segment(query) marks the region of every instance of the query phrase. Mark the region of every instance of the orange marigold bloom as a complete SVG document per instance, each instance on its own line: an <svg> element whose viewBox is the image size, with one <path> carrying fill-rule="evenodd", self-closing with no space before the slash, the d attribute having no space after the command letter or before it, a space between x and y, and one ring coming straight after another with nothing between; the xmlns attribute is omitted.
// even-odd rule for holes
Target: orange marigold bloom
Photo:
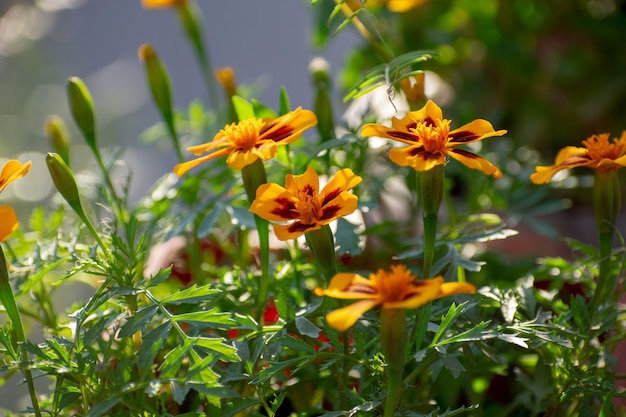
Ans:
<svg viewBox="0 0 626 417"><path fill-rule="evenodd" d="M315 125L317 121L315 114L309 110L297 109L277 118L257 119L248 119L225 126L221 131L217 133L211 142L196 146L190 147L186 150L198 155L209 151L209 154L193 160L179 164L174 168L174 172L180 177L189 170L207 161L221 156L228 155L227 162L232 168L240 170L244 167L253 163L258 159L265 161L275 157L277 150L277 145L290 144L297 140L303 131Z"/></svg>
<svg viewBox="0 0 626 417"><path fill-rule="evenodd" d="M412 9L419 7L424 4L427 0L367 0L364 5L369 6L378 7L386 5L389 10L393 12L400 13L406 12ZM356 10L362 7L362 3L361 0L350 0L347 2L351 9Z"/></svg>
<svg viewBox="0 0 626 417"><path fill-rule="evenodd" d="M29 170L32 164L30 161L22 165L18 160L10 160L5 163L0 172L0 194L8 185L8 184L24 176ZM4 205L0 207L0 242L4 241L17 227L18 223L16 215L13 209L9 206Z"/></svg>
<svg viewBox="0 0 626 417"><path fill-rule="evenodd" d="M390 150L390 159L395 163L401 166L410 166L417 171L427 171L438 165L446 165L448 155L470 168L480 170L485 174L500 178L502 174L499 169L483 158L469 151L457 147L479 141L492 136L501 136L506 134L506 130L495 131L488 121L481 119L475 120L456 129L451 129L451 121L443 118L442 109L430 99L423 108L417 111L408 112L404 118L400 119L392 117L392 128L377 124L366 124L362 130L362 136L376 136L388 138L409 145L404 148L395 148Z"/></svg>
<svg viewBox="0 0 626 417"><path fill-rule="evenodd" d="M426 280L420 280L403 265L391 265L390 272L380 269L375 273L370 274L369 279L354 273L339 273L333 277L327 289L316 288L315 293L319 296L323 295L340 299L352 299L361 300L331 312L326 317L329 326L343 332L356 323L359 317L367 311L379 305L384 309L414 309L426 304L431 301L445 296L462 293L475 293L475 288L472 284L455 282L444 282L441 276Z"/></svg>
<svg viewBox="0 0 626 417"><path fill-rule="evenodd" d="M280 222L273 225L277 239L284 240L294 239L303 234L320 228L339 218L350 214L357 208L358 198L348 191L363 180L349 169L343 169L336 173L327 185L319 192L319 177L310 165L303 175L287 175L285 187L272 183L263 184L257 189L256 198L251 204L250 211L260 217L273 222Z"/></svg>
<svg viewBox="0 0 626 417"><path fill-rule="evenodd" d="M552 166L536 166L536 172L532 174L530 178L533 183L538 184L548 183L556 173L562 170L583 166L589 167L601 171L605 171L616 170L626 166L626 131L623 131L620 139L614 138L612 144L609 140L610 134L607 133L603 134L593 135L583 142L584 147L567 146L559 151Z"/></svg>
<svg viewBox="0 0 626 417"><path fill-rule="evenodd" d="M142 6L145 8L163 8L181 6L185 4L187 0L142 0Z"/></svg>

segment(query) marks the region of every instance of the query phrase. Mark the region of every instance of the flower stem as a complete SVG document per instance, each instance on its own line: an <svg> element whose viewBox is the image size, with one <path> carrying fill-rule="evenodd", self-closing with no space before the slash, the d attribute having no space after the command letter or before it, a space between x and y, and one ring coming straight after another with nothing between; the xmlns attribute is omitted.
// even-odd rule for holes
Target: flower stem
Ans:
<svg viewBox="0 0 626 417"><path fill-rule="evenodd" d="M317 263L321 269L326 279L329 280L337 273L335 248L334 247L334 237L329 225L324 225L319 229L308 232L305 233L305 239Z"/></svg>
<svg viewBox="0 0 626 417"><path fill-rule="evenodd" d="M387 395L385 400L383 417L393 417L402 392L402 385L404 366L405 347L407 339L406 312L402 309L389 309L383 308L381 312L381 320L380 333L382 349L387 365L386 369L387 381Z"/></svg>

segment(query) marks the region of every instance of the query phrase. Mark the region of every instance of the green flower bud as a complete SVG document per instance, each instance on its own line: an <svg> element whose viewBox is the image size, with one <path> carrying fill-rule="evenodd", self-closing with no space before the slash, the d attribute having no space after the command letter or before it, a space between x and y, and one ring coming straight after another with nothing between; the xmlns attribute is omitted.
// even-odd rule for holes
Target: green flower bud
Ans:
<svg viewBox="0 0 626 417"><path fill-rule="evenodd" d="M88 145L93 151L97 151L95 132L95 117L92 96L84 83L79 77L71 77L68 79L67 88L68 100L73 117L77 125L83 134Z"/></svg>
<svg viewBox="0 0 626 417"><path fill-rule="evenodd" d="M80 197L75 177L70 169L59 154L55 153L48 153L46 157L46 162L52 179L56 188L63 197L74 210L82 212L82 207L80 201Z"/></svg>
<svg viewBox="0 0 626 417"><path fill-rule="evenodd" d="M52 115L47 120L44 128L45 134L51 142L55 152L59 154L65 163L70 167L69 140L68 133L62 118L56 115Z"/></svg>
<svg viewBox="0 0 626 417"><path fill-rule="evenodd" d="M144 44L139 49L139 59L143 62L145 69L149 87L151 91L155 104L161 113L164 119L169 120L172 118L172 104L170 83L167 71L162 62L150 44Z"/></svg>
<svg viewBox="0 0 626 417"><path fill-rule="evenodd" d="M328 63L322 58L315 58L310 63L309 68L315 87L314 111L318 120L317 128L322 141L330 140L334 135L334 122L332 101L330 95L331 83Z"/></svg>

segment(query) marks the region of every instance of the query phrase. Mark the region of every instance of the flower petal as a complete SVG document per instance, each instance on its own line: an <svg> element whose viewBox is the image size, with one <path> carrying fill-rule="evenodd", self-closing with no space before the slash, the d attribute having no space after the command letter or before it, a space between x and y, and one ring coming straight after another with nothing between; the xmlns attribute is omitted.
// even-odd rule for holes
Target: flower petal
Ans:
<svg viewBox="0 0 626 417"><path fill-rule="evenodd" d="M377 300L363 300L333 311L327 314L326 320L330 326L340 331L345 331L355 324L362 314L376 306L380 302Z"/></svg>
<svg viewBox="0 0 626 417"><path fill-rule="evenodd" d="M0 242L5 241L16 229L18 225L18 221L14 210L10 206L4 205L0 207Z"/></svg>
<svg viewBox="0 0 626 417"><path fill-rule="evenodd" d="M443 120L443 116L442 109L435 103L429 99L422 109L416 111L408 112L403 119L396 119L392 118L392 123L393 127L399 130L408 130L408 128L415 128L416 124L420 122L424 122L428 125L434 126L436 120Z"/></svg>
<svg viewBox="0 0 626 417"><path fill-rule="evenodd" d="M412 145L419 142L419 137L405 129L395 129L389 128L385 126L376 124L367 124L362 127L361 136L365 137L372 136L382 137L392 139L410 145Z"/></svg>
<svg viewBox="0 0 626 417"><path fill-rule="evenodd" d="M333 199L332 202L323 205L321 209L321 214L318 219L320 225L327 224L337 219L348 215L354 212L358 205L358 197L348 192L342 192L339 196Z"/></svg>
<svg viewBox="0 0 626 417"><path fill-rule="evenodd" d="M322 224L317 222L313 224L304 224L300 221L296 221L292 223L287 225L273 224L274 233L279 240L284 241L295 239L306 233L310 231L316 230L321 228Z"/></svg>
<svg viewBox="0 0 626 417"><path fill-rule="evenodd" d="M438 165L446 164L445 155L441 154L437 154L437 155L425 152L423 146L414 146L399 149L395 148L390 150L389 158L395 163L400 166L409 166L418 171L426 171L431 169Z"/></svg>
<svg viewBox="0 0 626 417"><path fill-rule="evenodd" d="M267 183L258 187L256 191L256 197L250 207L249 211L268 221L288 221L297 218L298 216L292 194L284 188L275 183Z"/></svg>
<svg viewBox="0 0 626 417"><path fill-rule="evenodd" d="M4 164L0 173L0 193L4 190L8 184L22 177L28 173L33 162L29 161L22 165L18 160L9 160Z"/></svg>
<svg viewBox="0 0 626 417"><path fill-rule="evenodd" d="M224 148L224 149L193 160L192 160L178 164L174 167L174 173L180 177L193 168L205 162L210 160L230 153L232 148Z"/></svg>
<svg viewBox="0 0 626 417"><path fill-rule="evenodd" d="M508 132L504 130L495 131L491 123L482 119L477 119L454 130L449 133L449 138L448 143L453 146L459 144L476 142L489 137L498 136L502 136Z"/></svg>
<svg viewBox="0 0 626 417"><path fill-rule="evenodd" d="M322 190L324 197L323 205L331 201L340 194L353 188L362 182L362 178L358 176L350 169L346 168L338 171Z"/></svg>
<svg viewBox="0 0 626 417"><path fill-rule="evenodd" d="M530 176L531 181L536 184L541 184L548 183L555 174L560 171L566 169L570 169L576 167L589 165L592 162L589 158L588 153L586 148L567 146L559 151L555 159L555 164L551 166L538 166L534 169L537 171Z"/></svg>
<svg viewBox="0 0 626 417"><path fill-rule="evenodd" d="M317 124L317 117L311 110L303 110L300 106L298 108L284 115L272 120L268 120L259 133L259 139L270 140L283 144L290 144L298 139L303 131Z"/></svg>
<svg viewBox="0 0 626 417"><path fill-rule="evenodd" d="M378 299L380 296L377 291L372 285L371 281L355 273L337 273L331 280L327 289L316 288L315 293L319 296L325 295L331 297L341 299Z"/></svg>
<svg viewBox="0 0 626 417"><path fill-rule="evenodd" d="M470 168L475 169L482 171L485 175L492 175L496 178L501 178L502 174L500 170L488 161L485 159L471 152L465 150L459 149L448 149L448 155Z"/></svg>
<svg viewBox="0 0 626 417"><path fill-rule="evenodd" d="M441 285L438 298L451 295L464 293L473 294L477 291L474 285L464 282L445 282Z"/></svg>
<svg viewBox="0 0 626 417"><path fill-rule="evenodd" d="M285 188L294 194L297 194L303 191L309 195L317 195L319 192L319 178L312 166L309 166L303 175L292 175L290 174L286 176L285 184Z"/></svg>

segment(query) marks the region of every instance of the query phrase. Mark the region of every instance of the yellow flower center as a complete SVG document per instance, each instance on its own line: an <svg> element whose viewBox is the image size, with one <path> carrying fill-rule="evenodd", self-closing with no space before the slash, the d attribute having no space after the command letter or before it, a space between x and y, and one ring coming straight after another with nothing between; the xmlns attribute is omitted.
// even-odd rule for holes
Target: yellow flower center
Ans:
<svg viewBox="0 0 626 417"><path fill-rule="evenodd" d="M258 119L248 119L238 122L240 123L233 123L224 127L223 131L226 138L229 142L233 144L236 148L248 151L252 149L257 145L259 138L259 133L263 125L263 121Z"/></svg>
<svg viewBox="0 0 626 417"><path fill-rule="evenodd" d="M299 200L296 204L296 209L300 217L300 223L307 225L314 224L321 217L322 211L322 205L323 199L319 194L311 195L314 190L300 190L295 197Z"/></svg>
<svg viewBox="0 0 626 417"><path fill-rule="evenodd" d="M626 137L623 136L622 139L614 139L613 143L609 142L610 134L605 134L594 135L582 142L587 149L590 159L594 161L599 161L603 159L608 159L615 160L622 156L626 153Z"/></svg>
<svg viewBox="0 0 626 417"><path fill-rule="evenodd" d="M413 282L418 278L408 270L405 265L391 265L391 271L378 270L376 274L372 274L370 278L374 283L374 285L385 302L390 302L403 301Z"/></svg>
<svg viewBox="0 0 626 417"><path fill-rule="evenodd" d="M431 120L420 122L413 128L409 130L420 138L426 151L432 154L441 153L445 153L445 150L450 130L450 120L442 119L434 120L433 124Z"/></svg>

